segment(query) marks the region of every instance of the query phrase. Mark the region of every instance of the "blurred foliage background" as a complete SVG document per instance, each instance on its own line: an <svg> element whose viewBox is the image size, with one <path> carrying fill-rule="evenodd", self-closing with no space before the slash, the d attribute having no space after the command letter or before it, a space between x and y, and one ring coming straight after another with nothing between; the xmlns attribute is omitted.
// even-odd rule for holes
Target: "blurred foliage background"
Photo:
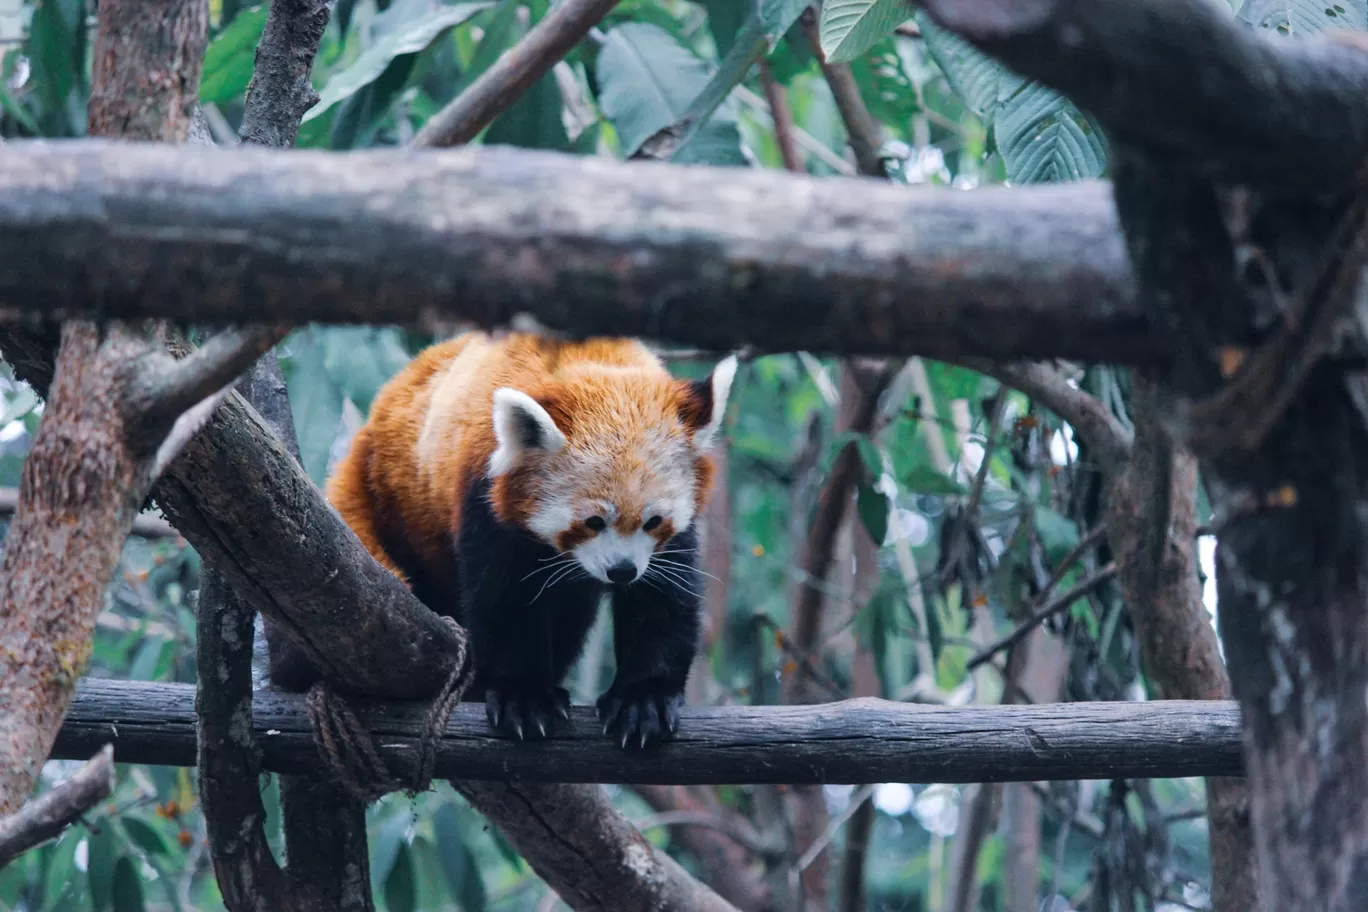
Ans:
<svg viewBox="0 0 1368 912"><path fill-rule="evenodd" d="M1099 477L1085 450L1055 416L971 370L917 359L892 366L875 429L855 441L863 466L827 581L819 649L797 656L787 634L818 493L836 453L853 438L844 425L857 366L802 354L755 358L743 368L729 414L723 487L707 519L710 635L693 684L693 699L717 704L780 702L799 662L811 663L825 700L856 694L960 704L1003 701L1009 688L1002 658L967 673L968 657L1010 629L1064 558L1100 519ZM841 111L800 19L802 0L623 0L598 30L487 129L479 141L618 158L635 157L663 127L691 122L673 159L721 167L784 167L773 104L786 101L799 166L815 175L855 173ZM856 821L851 802L869 800L864 849L838 828L830 844L830 909L943 910L967 863L978 894L957 907L1008 911L1010 856L1034 842L1029 909L1204 909L1209 875L1200 780L1014 785L967 857L962 847L977 789L904 783L820 792L829 819ZM1108 153L1097 125L1055 93L1003 70L895 0L828 0L818 28L830 61L845 63L880 130L876 156L891 182L956 187L1101 177ZM338 0L313 73L322 100L306 115L298 145L335 149L401 145L548 11L548 0ZM64 836L0 872L0 908L23 910L219 910L191 769L122 765L115 797ZM387 911L551 909L554 897L487 824L444 784L414 800L393 794L370 809L372 878ZM193 683L197 557L178 537L133 537L98 627L91 675ZM91 0L0 0L0 137L72 137L83 133L96 3ZM362 421L378 388L433 336L387 328L305 327L280 347L306 470L320 484ZM1051 657L1039 685L1048 700L1145 699L1131 628L1114 582L1105 581L1078 598L1046 625ZM217 143L232 145L267 8L232 0L214 0L201 98ZM0 489L13 489L42 405L6 372L0 375ZM1325 27L1335 9L1364 27L1364 6L1249 2L1238 13L1254 26L1294 35ZM694 872L710 874L686 842L636 791L610 788L623 809ZM714 788L706 800L763 831L789 833L760 789ZM612 674L608 632L600 628L570 682L577 702L589 703ZM1126 374L1094 367L1072 377L1126 420ZM785 882L805 846L789 846L761 863L759 876ZM1103 545L1067 568L1061 592L1111 560ZM678 373L701 376L709 359L666 351ZM855 870L863 892L835 888L841 870ZM1037 814L1014 814L1012 794L1033 796ZM55 761L43 773L49 785L75 766ZM279 814L271 777L262 777L268 808Z"/></svg>

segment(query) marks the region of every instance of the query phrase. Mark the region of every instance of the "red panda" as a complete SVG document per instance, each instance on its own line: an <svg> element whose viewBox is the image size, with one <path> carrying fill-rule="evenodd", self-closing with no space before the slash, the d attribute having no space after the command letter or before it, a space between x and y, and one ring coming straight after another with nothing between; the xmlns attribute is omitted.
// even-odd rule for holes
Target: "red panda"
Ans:
<svg viewBox="0 0 1368 912"><path fill-rule="evenodd" d="M405 581L425 605L460 622L470 634L476 670L471 697L484 698L490 727L519 739L546 737L568 718L569 697L561 682L580 653L605 591L611 595L617 668L615 681L596 703L604 731L623 747L639 747L674 736L686 681L699 639L702 587L696 521L709 495L714 467L708 451L718 432L737 365L728 357L703 381L676 380L644 345L625 338L562 342L527 334L468 333L424 350L377 394L367 420L326 486L327 497L375 558Z"/></svg>

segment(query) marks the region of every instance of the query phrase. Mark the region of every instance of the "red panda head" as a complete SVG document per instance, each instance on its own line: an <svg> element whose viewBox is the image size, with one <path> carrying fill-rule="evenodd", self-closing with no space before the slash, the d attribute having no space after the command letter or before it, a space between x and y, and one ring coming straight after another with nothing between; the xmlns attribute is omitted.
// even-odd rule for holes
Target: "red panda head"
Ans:
<svg viewBox="0 0 1368 912"><path fill-rule="evenodd" d="M525 528L561 552L570 554L589 575L603 582L629 583L645 574L653 556L676 534L690 527L704 504L711 484L712 463L707 453L720 428L737 363L729 356L703 381L674 380L662 371L589 364L564 370L553 383L531 393L505 387L494 392L492 418L497 447L489 462L494 510L500 518Z"/></svg>

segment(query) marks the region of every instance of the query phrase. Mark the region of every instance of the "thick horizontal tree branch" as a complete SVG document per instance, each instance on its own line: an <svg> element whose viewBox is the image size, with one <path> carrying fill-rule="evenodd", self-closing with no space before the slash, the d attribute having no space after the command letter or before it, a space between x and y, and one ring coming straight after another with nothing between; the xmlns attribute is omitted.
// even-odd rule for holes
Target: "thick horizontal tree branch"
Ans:
<svg viewBox="0 0 1368 912"><path fill-rule="evenodd" d="M1368 55L1347 43L1314 37L1298 41L1278 40L1238 22L1223 4L1202 0L926 0L920 5L939 23L1024 75L1041 79L1098 117L1113 136L1218 179L1305 191L1344 188L1358 175L1368 143Z"/></svg>
<svg viewBox="0 0 1368 912"><path fill-rule="evenodd" d="M207 322L307 321L418 324L442 316L495 327L529 315L549 328L581 334L625 334L720 350L751 343L766 350L1009 358L1057 356L1120 363L1162 362L1167 347L1140 315L1108 188L1102 183L1006 190L913 189L844 178L818 179L757 169L713 169L601 160L508 148L352 152L182 149L71 141L9 145L0 184L0 321L20 315L72 316L99 306L106 317L156 316Z"/></svg>
<svg viewBox="0 0 1368 912"><path fill-rule="evenodd" d="M604 735L590 707L574 707L565 732L537 745L498 738L489 731L482 706L465 702L453 713L438 751L437 775L475 785L479 781L688 784L1038 781L1056 779L1240 775L1239 715L1234 703L1215 701L1085 703L941 708L866 698L806 706L685 708L678 739L641 754L621 751ZM61 730L54 757L88 756L94 744L113 741L119 762L194 765L194 690L191 686L90 679L82 682ZM319 762L301 696L261 691L255 693L253 716L266 770L296 773L316 770ZM394 768L413 764L424 705L355 700L356 709Z"/></svg>
<svg viewBox="0 0 1368 912"><path fill-rule="evenodd" d="M16 856L61 834L63 830L112 793L115 778L112 744L103 747L77 772L12 815L0 818L0 870Z"/></svg>

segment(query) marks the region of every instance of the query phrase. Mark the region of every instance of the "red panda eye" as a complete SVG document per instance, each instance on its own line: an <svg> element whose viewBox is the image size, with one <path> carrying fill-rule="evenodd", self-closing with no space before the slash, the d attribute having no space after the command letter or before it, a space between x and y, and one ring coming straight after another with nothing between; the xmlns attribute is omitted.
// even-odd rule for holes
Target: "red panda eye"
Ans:
<svg viewBox="0 0 1368 912"><path fill-rule="evenodd" d="M645 522L642 528L645 532L650 532L659 527L663 520L661 516L657 515L653 515Z"/></svg>
<svg viewBox="0 0 1368 912"><path fill-rule="evenodd" d="M594 532L602 532L606 527L606 522L601 516L593 516L585 521L586 528Z"/></svg>

